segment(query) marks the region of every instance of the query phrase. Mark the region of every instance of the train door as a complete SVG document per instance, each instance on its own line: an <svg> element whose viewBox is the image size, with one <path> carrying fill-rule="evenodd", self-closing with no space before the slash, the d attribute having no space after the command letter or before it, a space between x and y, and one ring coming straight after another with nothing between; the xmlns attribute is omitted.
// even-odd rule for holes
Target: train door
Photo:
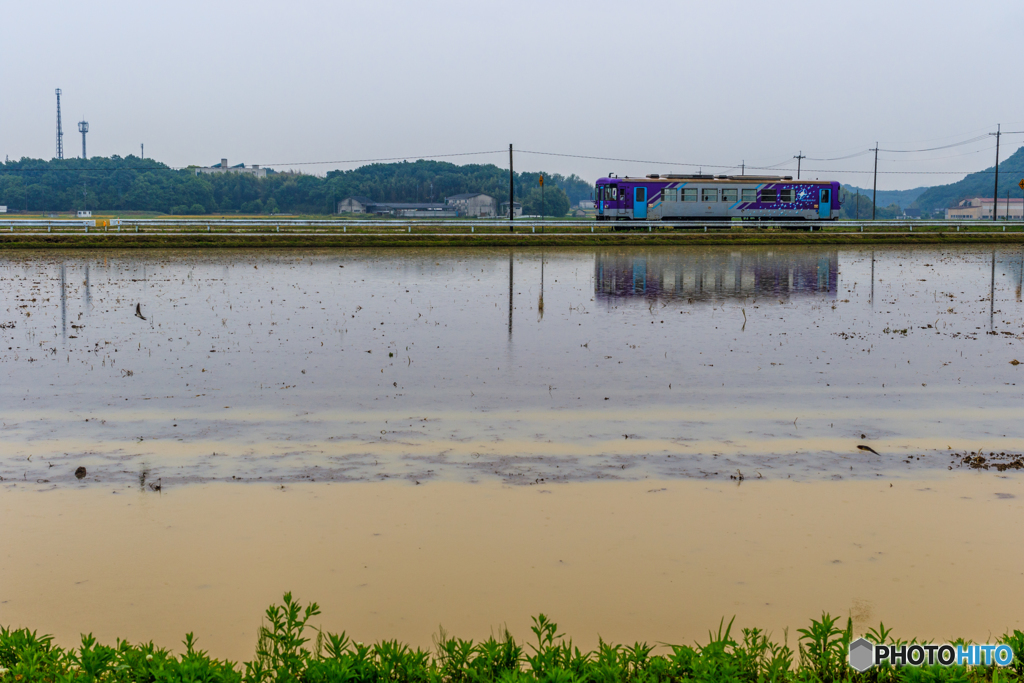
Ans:
<svg viewBox="0 0 1024 683"><path fill-rule="evenodd" d="M634 187L633 216L634 219L647 219L647 187Z"/></svg>
<svg viewBox="0 0 1024 683"><path fill-rule="evenodd" d="M824 188L819 190L819 208L818 213L820 219L831 219L831 188Z"/></svg>
<svg viewBox="0 0 1024 683"><path fill-rule="evenodd" d="M604 193L605 189L604 186L598 186L596 192L598 216L604 216Z"/></svg>

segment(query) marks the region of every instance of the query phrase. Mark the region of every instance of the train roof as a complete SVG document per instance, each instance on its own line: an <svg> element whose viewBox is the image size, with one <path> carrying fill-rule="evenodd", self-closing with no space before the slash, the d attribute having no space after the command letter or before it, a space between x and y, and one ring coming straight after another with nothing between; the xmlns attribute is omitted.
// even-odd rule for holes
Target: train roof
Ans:
<svg viewBox="0 0 1024 683"><path fill-rule="evenodd" d="M790 182L804 184L832 184L830 180L796 180L791 176L778 176L744 175L739 176L700 174L685 175L681 174L650 174L645 177L625 177L611 176L599 178L596 184L607 184L619 182L639 182L650 183L661 182L668 183L684 181L689 182L715 182L748 183L760 184L774 182Z"/></svg>

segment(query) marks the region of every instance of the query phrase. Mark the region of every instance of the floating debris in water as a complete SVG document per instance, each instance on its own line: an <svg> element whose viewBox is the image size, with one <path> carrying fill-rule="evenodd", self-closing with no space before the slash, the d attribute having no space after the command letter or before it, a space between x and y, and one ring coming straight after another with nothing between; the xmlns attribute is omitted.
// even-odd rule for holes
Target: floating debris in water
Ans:
<svg viewBox="0 0 1024 683"><path fill-rule="evenodd" d="M1018 454L1002 452L998 453L990 453L986 456L979 452L966 453L961 454L954 454L954 458L959 457L961 462L956 466L961 467L965 466L972 469L994 469L1000 472L1012 469L1017 470L1024 469L1024 454Z"/></svg>

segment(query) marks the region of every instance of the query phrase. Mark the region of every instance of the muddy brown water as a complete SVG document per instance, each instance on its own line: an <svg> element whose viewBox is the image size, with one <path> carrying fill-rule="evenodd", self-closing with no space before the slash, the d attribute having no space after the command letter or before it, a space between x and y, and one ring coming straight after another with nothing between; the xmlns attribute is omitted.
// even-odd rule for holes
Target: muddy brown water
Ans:
<svg viewBox="0 0 1024 683"><path fill-rule="evenodd" d="M686 479L515 486L489 480L472 485L447 481L418 486L399 481L239 486L220 482L172 488L162 494L63 489L54 491L6 490L0 498L0 624L32 626L72 645L84 631L111 643L118 637L177 648L185 633L195 631L200 646L223 658L252 659L262 611L286 590L324 609L316 624L366 642L397 638L428 649L439 626L462 638L482 639L506 626L521 641L531 638L529 617L544 611L581 647L596 648L598 636L617 642L692 643L735 614L737 627L760 626L795 647L797 632L824 611L853 618L859 634L883 621L897 637L947 640L964 636L982 643L1022 625L1019 585L1024 546L1016 541L1024 496L1020 478L960 471L929 482L833 481L708 482Z"/></svg>
<svg viewBox="0 0 1024 683"><path fill-rule="evenodd" d="M954 453L1024 453L1019 423L1024 326L1019 248L702 248L241 251L7 253L0 256L0 507L6 548L0 566L0 622L55 632L67 644L81 631L174 645L191 629L219 656L250 658L261 610L288 589L324 605L323 624L367 640L397 637L426 647L439 622L456 635L480 638L506 622L522 638L531 613L547 611L584 645L605 639L683 642L702 637L722 616L792 634L825 608L871 626L880 618L907 637L984 637L1020 625L1018 603L999 591L1019 577L1019 551L1000 542L1020 508L1019 472L963 472ZM997 546L1001 557L977 580L978 556ZM971 596L950 598L964 584Z"/></svg>

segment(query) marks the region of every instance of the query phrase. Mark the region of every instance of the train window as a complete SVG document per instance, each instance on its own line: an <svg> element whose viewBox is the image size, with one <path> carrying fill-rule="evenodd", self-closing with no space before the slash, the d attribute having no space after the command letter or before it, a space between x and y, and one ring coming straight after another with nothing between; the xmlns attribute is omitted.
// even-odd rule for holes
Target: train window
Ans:
<svg viewBox="0 0 1024 683"><path fill-rule="evenodd" d="M698 193L696 188L683 188L682 193L682 201L687 202L696 202L698 199Z"/></svg>
<svg viewBox="0 0 1024 683"><path fill-rule="evenodd" d="M831 203L830 193L830 189L823 189L821 192L821 203L827 204Z"/></svg>
<svg viewBox="0 0 1024 683"><path fill-rule="evenodd" d="M736 202L738 199L738 189L723 189L722 192L722 198L721 196L723 202Z"/></svg>
<svg viewBox="0 0 1024 683"><path fill-rule="evenodd" d="M792 203L794 200L794 189L782 189L779 194L779 201L786 203Z"/></svg>
<svg viewBox="0 0 1024 683"><path fill-rule="evenodd" d="M702 188L701 193L701 202L717 202L717 188Z"/></svg>
<svg viewBox="0 0 1024 683"><path fill-rule="evenodd" d="M663 190L663 200L666 202L673 202L677 201L678 190L667 188Z"/></svg>
<svg viewBox="0 0 1024 683"><path fill-rule="evenodd" d="M760 201L763 203L776 203L776 189L762 189L760 192Z"/></svg>
<svg viewBox="0 0 1024 683"><path fill-rule="evenodd" d="M756 202L756 189L743 189L741 194L743 202Z"/></svg>

